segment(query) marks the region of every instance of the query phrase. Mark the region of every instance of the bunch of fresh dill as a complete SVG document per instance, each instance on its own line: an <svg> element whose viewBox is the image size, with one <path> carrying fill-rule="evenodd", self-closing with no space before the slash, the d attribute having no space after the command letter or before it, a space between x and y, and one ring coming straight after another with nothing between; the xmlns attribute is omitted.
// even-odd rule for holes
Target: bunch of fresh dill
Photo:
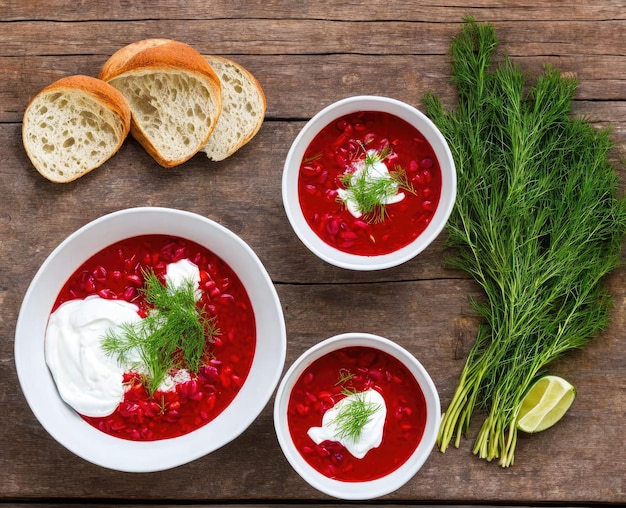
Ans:
<svg viewBox="0 0 626 508"><path fill-rule="evenodd" d="M144 273L145 283L140 291L143 295L150 309L148 315L138 322L124 323L116 330L108 330L102 342L103 350L123 364L127 364L140 370L145 370L144 384L151 397L167 376L175 369L185 368L194 374L210 357L209 346L219 331L215 325L215 318L207 316L204 309L197 304L196 290L193 280L186 280L181 284L172 288L166 287L152 270Z"/></svg>
<svg viewBox="0 0 626 508"><path fill-rule="evenodd" d="M454 438L458 448L461 435L467 432L475 408L485 409L487 416L475 442L474 453L488 460L498 459L503 468L513 464L517 435L516 420L524 394L549 363L570 349L580 348L608 324L611 300L602 279L618 265L626 224L626 202L617 196L618 176L608 157L612 146L609 131L593 127L588 121L572 117L569 110L578 84L574 78L562 76L559 71L547 66L531 87L525 83L525 74L506 57L492 70L492 57L499 42L492 26L467 17L460 34L451 41L453 80L459 96L456 111L444 111L441 103L431 92L425 96L427 112L449 142L458 172L458 189L455 209L447 225L449 244L455 248L451 265L467 272L482 286L487 301L473 304L482 322L462 372L456 392L443 418L437 445L443 453Z"/></svg>

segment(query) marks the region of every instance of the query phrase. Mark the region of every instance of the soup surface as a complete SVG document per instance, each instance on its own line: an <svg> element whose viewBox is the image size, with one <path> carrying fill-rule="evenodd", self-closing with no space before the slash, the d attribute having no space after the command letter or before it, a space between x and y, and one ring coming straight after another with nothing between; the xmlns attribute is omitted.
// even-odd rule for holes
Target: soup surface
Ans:
<svg viewBox="0 0 626 508"><path fill-rule="evenodd" d="M405 463L417 447L423 436L426 420L426 401L420 387L413 375L402 363L387 353L370 347L348 347L330 353L318 359L305 369L293 387L288 404L288 423L290 434L296 447L304 459L316 470L328 477L347 482L368 481L385 476ZM386 408L386 413L380 445L368 451L363 458L356 458L339 441L329 440L316 444L309 435L309 429L320 427L325 413L347 396L346 392L365 392L373 389L383 397Z"/></svg>
<svg viewBox="0 0 626 508"><path fill-rule="evenodd" d="M182 376L171 375L181 380L166 389L155 391L151 396L144 385L141 373L129 371L124 374L124 398L112 414L102 417L82 416L88 423L106 433L121 438L133 440L155 440L176 437L192 431L211 421L229 405L242 386L250 370L256 346L256 327L253 309L245 288L236 274L226 262L205 247L186 239L164 235L145 235L127 239L111 245L94 255L75 271L61 290L54 305L53 311L66 301L96 296L106 299L124 300L139 306L138 314L144 318L151 309L141 290L146 271L151 271L163 281L167 265L186 259L197 265L200 273L198 306L213 320L220 333L208 338L210 354L195 373L186 373Z"/></svg>
<svg viewBox="0 0 626 508"><path fill-rule="evenodd" d="M307 147L300 166L298 182L298 193L300 205L307 223L324 242L342 251L357 255L372 256L393 252L409 244L423 232L430 222L439 202L442 184L440 167L430 144L419 131L403 119L385 112L364 111L345 115L322 129ZM381 170L390 181L402 182L384 206L368 211L345 199L351 176L362 173L363 164L369 158L379 159L378 174ZM361 214L354 215L355 208L361 210Z"/></svg>

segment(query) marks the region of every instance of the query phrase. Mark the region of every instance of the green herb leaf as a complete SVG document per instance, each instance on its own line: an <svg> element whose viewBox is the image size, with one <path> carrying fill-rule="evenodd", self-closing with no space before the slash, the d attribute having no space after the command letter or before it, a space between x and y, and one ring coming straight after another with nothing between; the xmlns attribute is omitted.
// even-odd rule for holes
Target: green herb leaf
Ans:
<svg viewBox="0 0 626 508"><path fill-rule="evenodd" d="M109 331L104 337L102 347L106 353L115 357L122 363L133 363L133 358L139 356L140 362L134 367L147 369L145 380L148 392L152 395L170 372L176 369L185 368L196 374L200 367L210 356L209 346L212 340L220 332L215 326L215 319L207 316L205 310L199 306L196 300L196 288L193 280L188 280L173 288L166 287L153 272L144 273L145 284L141 291L151 308L149 314L138 323L126 323L121 326L119 332Z"/></svg>

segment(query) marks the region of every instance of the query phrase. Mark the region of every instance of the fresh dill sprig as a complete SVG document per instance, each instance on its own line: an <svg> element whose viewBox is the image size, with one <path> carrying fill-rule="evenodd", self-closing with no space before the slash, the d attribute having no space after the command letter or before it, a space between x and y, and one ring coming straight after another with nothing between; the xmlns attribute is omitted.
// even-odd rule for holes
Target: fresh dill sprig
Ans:
<svg viewBox="0 0 626 508"><path fill-rule="evenodd" d="M198 372L199 368L210 356L209 346L212 340L219 332L215 325L215 319L207 316L205 310L199 306L196 300L196 288L193 280L186 280L181 284L172 288L164 286L153 271L144 273L145 283L141 290L147 303L151 308L147 316L138 322L122 324L118 331L108 330L103 340L102 347L106 353L115 357L122 363L138 363L135 368L146 368L145 381L147 390L152 396L171 370L185 368L194 373Z"/></svg>
<svg viewBox="0 0 626 508"><path fill-rule="evenodd" d="M337 382L336 381L335 386L340 386L341 384L344 388L346 383L354 377L354 375L350 370L345 368L341 368L339 372L339 378Z"/></svg>
<svg viewBox="0 0 626 508"><path fill-rule="evenodd" d="M340 180L346 191L344 198L338 198L342 203L352 199L357 205L358 211L370 222L383 222L386 216L386 203L400 190L404 190L414 194L415 192L404 170L397 166L394 171L390 171L387 176L378 176L372 177L371 172L375 165L385 160L391 153L390 145L386 145L381 151L371 150L365 151L365 156L362 161L363 167L360 171L347 172L342 175Z"/></svg>
<svg viewBox="0 0 626 508"><path fill-rule="evenodd" d="M448 112L431 92L424 97L427 112L447 140L456 163L458 188L455 208L446 226L449 246L456 248L449 264L470 274L483 288L487 301L473 304L482 321L460 377L458 387L442 420L437 443L443 453L453 439L456 447L468 429L475 408L482 408L488 413L475 442L474 453L488 460L497 459L503 468L513 464L517 435L516 420L525 392L551 362L573 348L581 348L608 323L611 300L602 279L618 265L626 228L626 202L617 196L618 176L608 156L612 146L607 129L596 129L587 122L570 116L571 105L578 82L547 66L532 87L526 86L526 74L506 57L493 71L490 60L499 42L492 26L468 18L460 34L451 41L452 68L459 101L456 111Z"/></svg>
<svg viewBox="0 0 626 508"><path fill-rule="evenodd" d="M337 436L341 439L349 439L356 443L361 435L364 427L370 421L372 417L380 408L380 404L367 401L364 393L358 393L350 390L343 390L350 399L343 404L336 416L329 422L337 427Z"/></svg>

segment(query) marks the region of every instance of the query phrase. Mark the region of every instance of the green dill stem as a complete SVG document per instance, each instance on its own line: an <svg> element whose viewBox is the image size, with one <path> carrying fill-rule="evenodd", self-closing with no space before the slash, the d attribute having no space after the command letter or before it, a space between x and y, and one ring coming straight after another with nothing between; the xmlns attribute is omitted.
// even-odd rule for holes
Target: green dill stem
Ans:
<svg viewBox="0 0 626 508"><path fill-rule="evenodd" d="M471 412L472 404L468 400L468 394L472 389L472 385L467 379L469 367L465 367L461 375L459 385L449 405L447 410L443 415L437 438L437 442L441 452L445 452L450 442L456 434L458 436L465 433L465 424L469 422L467 417ZM459 440L454 444L459 447Z"/></svg>
<svg viewBox="0 0 626 508"><path fill-rule="evenodd" d="M349 369L342 368L339 372L339 378L338 380L335 384L335 386L344 385L351 379L355 376L351 373ZM344 391L346 390L344 386Z"/></svg>

